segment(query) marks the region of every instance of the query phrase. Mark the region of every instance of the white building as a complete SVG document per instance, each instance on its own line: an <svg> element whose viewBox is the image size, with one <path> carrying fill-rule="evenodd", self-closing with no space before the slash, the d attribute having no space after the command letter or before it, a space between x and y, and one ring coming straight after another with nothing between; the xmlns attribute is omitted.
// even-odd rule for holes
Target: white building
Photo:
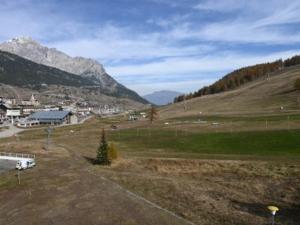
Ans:
<svg viewBox="0 0 300 225"><path fill-rule="evenodd" d="M10 120L11 120L12 124L13 123L15 119L19 119L22 113L22 109L19 107L10 106L9 104L0 104L0 112L1 116L0 116L3 120L3 116L4 117Z"/></svg>
<svg viewBox="0 0 300 225"><path fill-rule="evenodd" d="M31 120L25 119L21 119L17 124L18 127L29 128L27 127L32 127L40 125L39 121L37 120Z"/></svg>
<svg viewBox="0 0 300 225"><path fill-rule="evenodd" d="M27 106L29 105L32 106L39 106L40 104L38 100L36 99L35 98L33 94L32 94L30 99L28 100L23 100L22 99L21 104Z"/></svg>

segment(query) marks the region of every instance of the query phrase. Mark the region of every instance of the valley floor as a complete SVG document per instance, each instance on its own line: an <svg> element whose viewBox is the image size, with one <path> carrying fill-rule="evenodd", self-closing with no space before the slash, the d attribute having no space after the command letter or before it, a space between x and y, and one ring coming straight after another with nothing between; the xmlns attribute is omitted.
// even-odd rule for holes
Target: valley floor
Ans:
<svg viewBox="0 0 300 225"><path fill-rule="evenodd" d="M19 134L19 138L13 137L0 140L0 151L21 152L36 154L38 167L21 172L21 185L18 185L15 171L0 175L0 224L98 224L130 225L183 224L262 225L270 223L270 214L266 208L270 204L279 206L280 210L276 219L277 224L288 225L296 225L300 219L300 151L299 147L300 127L300 120L298 116L290 116L287 126L286 119L270 119L267 127L261 125L265 124L265 119L255 118L205 118L206 124L191 124L188 119L171 121L158 121L151 125L148 121L126 122L120 118L108 119L91 119L80 125L56 128L53 134L50 151L44 151L46 136L43 130L30 130ZM120 153L120 159L114 162L111 167L96 166L91 163L96 154L102 127L106 128L108 141L115 143ZM111 123L117 125L117 130L110 130ZM249 125L251 129L243 129ZM221 124L216 127L213 123Z"/></svg>

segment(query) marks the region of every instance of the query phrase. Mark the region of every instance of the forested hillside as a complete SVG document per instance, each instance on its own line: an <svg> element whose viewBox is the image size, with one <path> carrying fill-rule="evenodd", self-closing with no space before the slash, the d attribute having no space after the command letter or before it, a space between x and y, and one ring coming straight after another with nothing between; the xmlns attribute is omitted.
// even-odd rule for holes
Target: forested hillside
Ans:
<svg viewBox="0 0 300 225"><path fill-rule="evenodd" d="M226 75L222 78L210 86L206 86L195 92L185 95L181 95L175 98L173 102L179 102L193 98L206 95L218 93L223 92L234 89L242 85L257 79L261 77L268 76L272 76L272 73L281 70L282 68L300 64L300 56L295 56L285 60L279 60L269 63L259 64L252 66L242 68L234 71Z"/></svg>

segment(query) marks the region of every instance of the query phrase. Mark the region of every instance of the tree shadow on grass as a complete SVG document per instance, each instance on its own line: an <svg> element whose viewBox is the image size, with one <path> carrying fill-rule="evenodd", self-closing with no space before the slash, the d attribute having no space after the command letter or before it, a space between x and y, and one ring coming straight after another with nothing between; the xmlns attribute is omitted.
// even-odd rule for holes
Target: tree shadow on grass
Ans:
<svg viewBox="0 0 300 225"><path fill-rule="evenodd" d="M88 156L83 156L84 159L88 162L93 165L98 165L98 164L95 158L87 157Z"/></svg>
<svg viewBox="0 0 300 225"><path fill-rule="evenodd" d="M247 213L255 215L262 217L266 217L265 218L269 217L269 215L265 205L258 203L250 203L242 202L235 200L233 200L232 203L234 204L234 208L239 211L247 212Z"/></svg>

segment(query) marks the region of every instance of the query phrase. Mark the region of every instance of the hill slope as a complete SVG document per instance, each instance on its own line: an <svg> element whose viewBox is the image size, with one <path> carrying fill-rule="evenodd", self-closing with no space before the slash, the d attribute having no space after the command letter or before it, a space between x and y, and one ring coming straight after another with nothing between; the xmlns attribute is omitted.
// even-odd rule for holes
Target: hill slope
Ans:
<svg viewBox="0 0 300 225"><path fill-rule="evenodd" d="M19 56L32 61L36 63L56 68L69 73L77 75L82 78L86 78L90 81L93 80L93 83L98 85L102 93L113 96L118 97L127 97L136 101L143 103L147 103L147 101L139 96L138 94L131 90L120 84L109 75L106 72L104 68L101 64L94 60L81 57L71 57L64 53L53 48L50 48L43 46L30 38L24 37L19 38L15 38L4 43L0 44L0 50L12 53Z"/></svg>
<svg viewBox="0 0 300 225"><path fill-rule="evenodd" d="M284 107L284 110L300 110L300 93L294 89L294 83L297 78L300 78L300 66L294 66L275 73L269 77L263 77L255 81L250 82L234 90L212 95L207 95L195 98L168 106L161 109L160 114L161 118L170 118L187 116L198 115L201 113L209 114L228 113L253 113L276 112L280 111L280 107Z"/></svg>
<svg viewBox="0 0 300 225"><path fill-rule="evenodd" d="M180 102L189 99L201 96L213 94L220 93L230 90L233 90L245 84L266 76L271 76L274 72L278 72L284 68L288 68L288 67L300 64L300 56L297 55L283 61L282 59L272 62L264 63L246 67L241 68L229 73L214 83L208 86L206 86L195 92L186 95L182 95L175 98L173 102Z"/></svg>
<svg viewBox="0 0 300 225"><path fill-rule="evenodd" d="M53 85L59 85L79 87L84 86L92 86L97 84L94 80L90 79L83 78L67 72L51 67L46 66L39 64L33 62L13 54L6 52L0 51L0 83L2 83L22 87L30 87L34 88L42 84Z"/></svg>
<svg viewBox="0 0 300 225"><path fill-rule="evenodd" d="M144 98L150 102L156 105L165 105L169 103L173 102L174 98L182 94L183 93L173 91L163 90L161 91L153 92L153 93L146 95L143 96L143 98Z"/></svg>

